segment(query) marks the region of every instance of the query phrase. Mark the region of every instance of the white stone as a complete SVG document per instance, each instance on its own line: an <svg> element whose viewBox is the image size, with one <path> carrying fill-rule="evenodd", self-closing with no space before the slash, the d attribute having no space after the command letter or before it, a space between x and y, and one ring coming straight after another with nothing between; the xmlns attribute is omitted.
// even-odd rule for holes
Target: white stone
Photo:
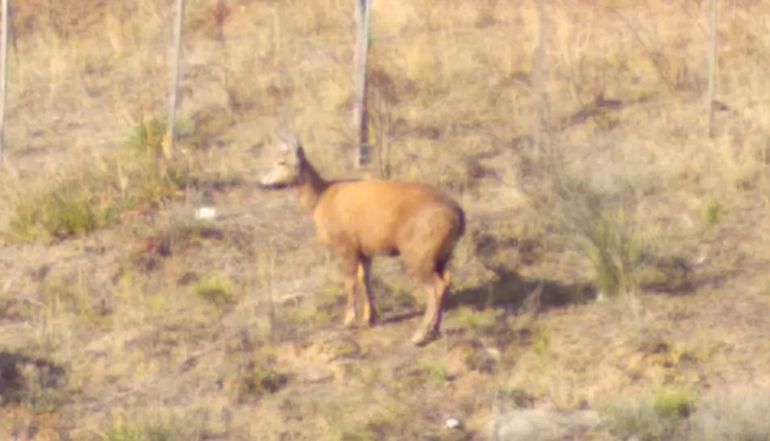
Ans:
<svg viewBox="0 0 770 441"><path fill-rule="evenodd" d="M212 220L216 218L218 213L215 207L199 207L195 212L195 218L201 220Z"/></svg>
<svg viewBox="0 0 770 441"><path fill-rule="evenodd" d="M445 426L450 429L455 429L461 427L461 422L457 418L449 417L451 418L447 418L445 422Z"/></svg>

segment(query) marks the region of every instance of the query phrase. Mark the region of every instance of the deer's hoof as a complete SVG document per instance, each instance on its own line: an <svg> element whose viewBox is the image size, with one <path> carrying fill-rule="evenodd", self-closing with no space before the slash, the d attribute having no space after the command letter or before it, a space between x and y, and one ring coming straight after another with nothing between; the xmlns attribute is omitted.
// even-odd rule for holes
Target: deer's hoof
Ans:
<svg viewBox="0 0 770 441"><path fill-rule="evenodd" d="M353 328L355 325L355 314L346 314L343 324L344 328Z"/></svg>
<svg viewBox="0 0 770 441"><path fill-rule="evenodd" d="M411 340L412 344L419 346L423 346L438 338L441 334L437 331L424 331L420 330L414 334Z"/></svg>
<svg viewBox="0 0 770 441"><path fill-rule="evenodd" d="M378 320L377 314L372 312L368 317L364 316L362 321L365 326L371 327L375 326Z"/></svg>

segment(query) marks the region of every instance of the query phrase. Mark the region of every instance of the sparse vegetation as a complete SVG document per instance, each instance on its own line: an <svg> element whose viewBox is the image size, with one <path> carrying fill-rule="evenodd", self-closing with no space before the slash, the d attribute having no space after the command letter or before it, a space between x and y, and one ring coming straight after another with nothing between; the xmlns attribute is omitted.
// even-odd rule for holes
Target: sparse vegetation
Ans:
<svg viewBox="0 0 770 441"><path fill-rule="evenodd" d="M235 289L232 281L225 275L218 273L210 273L190 285L189 289L194 295L211 304L220 307L226 306L234 301Z"/></svg>
<svg viewBox="0 0 770 441"><path fill-rule="evenodd" d="M610 296L621 294L634 294L638 286L636 278L639 269L643 262L643 253L638 243L638 239L633 231L628 231L621 216L617 222L609 221L600 221L592 227L591 232L586 238L588 241L587 250L596 274L595 282L600 291Z"/></svg>
<svg viewBox="0 0 770 441"><path fill-rule="evenodd" d="M694 410L696 401L692 393L681 389L664 387L659 389L648 398L619 400L606 406L603 411L608 423L615 434L623 438L634 437L642 441L670 440L679 439L686 429L687 419Z"/></svg>
<svg viewBox="0 0 770 441"><path fill-rule="evenodd" d="M695 407L696 399L692 392L686 390L675 388L661 388L653 394L652 401L652 406L655 412L660 416L667 419L686 418L692 413Z"/></svg>
<svg viewBox="0 0 770 441"><path fill-rule="evenodd" d="M587 178L573 176L559 164L560 159L551 159L554 163L549 167L550 175L546 178L551 183L554 194L553 205L547 208L551 211L555 211L557 224L571 235L575 246L585 254L593 269L595 283L600 293L610 297L628 294L635 294L638 288L638 274L649 252L649 244L644 241L639 228L640 218L637 191L624 177L619 177L600 188Z"/></svg>
<svg viewBox="0 0 770 441"><path fill-rule="evenodd" d="M123 418L116 418L102 436L102 441L178 441L187 438L183 438L180 430L167 424L158 423L154 424L150 423L137 423L124 421Z"/></svg>
<svg viewBox="0 0 770 441"><path fill-rule="evenodd" d="M335 319L331 312L339 309L339 305L335 304L325 308L310 304L304 304L289 308L285 311L287 321L289 326L302 329L306 331L313 328L331 325Z"/></svg>
<svg viewBox="0 0 770 441"><path fill-rule="evenodd" d="M532 349L535 354L539 357L544 360L548 357L551 350L551 339L549 330L546 328L537 328L533 340Z"/></svg>
<svg viewBox="0 0 770 441"><path fill-rule="evenodd" d="M98 179L95 175L75 177L63 176L56 179L57 183L50 188L46 188L36 195L19 195L19 199L14 208L14 215L10 222L8 233L14 239L27 240L43 237L61 238L90 232L104 225L110 221L114 211L98 203L92 191Z"/></svg>
<svg viewBox="0 0 770 441"><path fill-rule="evenodd" d="M503 315L501 310L491 308L484 310L478 310L468 307L462 307L458 309L456 318L458 325L474 333L479 333L484 334L493 330L498 325L500 317Z"/></svg>
<svg viewBox="0 0 770 441"><path fill-rule="evenodd" d="M725 207L718 199L714 198L709 198L704 204L703 212L704 222L707 228L713 227L719 223L723 218L725 214Z"/></svg>
<svg viewBox="0 0 770 441"><path fill-rule="evenodd" d="M414 436L419 432L419 428L415 427L414 423L394 401L389 400L364 404L349 399L342 403L330 405L325 411L326 422L334 439L342 441L368 441L396 439L400 436L407 437ZM355 409L358 413L351 413Z"/></svg>
<svg viewBox="0 0 770 441"><path fill-rule="evenodd" d="M691 425L688 439L706 441L755 441L770 439L770 422L766 417L770 411L770 392L765 388L756 388L740 386L725 388L719 388L710 391L699 400L697 408L691 419Z"/></svg>
<svg viewBox="0 0 770 441"><path fill-rule="evenodd" d="M260 398L264 395L274 393L285 387L289 380L288 374L276 371L273 367L250 365L247 372L242 373L239 379L238 400L243 401Z"/></svg>
<svg viewBox="0 0 770 441"><path fill-rule="evenodd" d="M184 183L184 172L176 166L159 162L155 150L159 149L160 142L154 129L148 128L157 124L147 123L134 128L136 133L126 144L128 150L71 164L68 169L60 171L52 180L31 193L19 183L7 232L12 239L23 241L54 238L59 239L85 234L114 223L127 210L157 206L175 195Z"/></svg>
<svg viewBox="0 0 770 441"><path fill-rule="evenodd" d="M166 135L167 123L158 117L154 117L144 121L139 122L132 130L125 143L126 147L140 155L148 155L152 157L158 157L162 155L162 144Z"/></svg>
<svg viewBox="0 0 770 441"><path fill-rule="evenodd" d="M499 403L505 406L511 406L515 408L528 408L533 406L534 398L524 390L517 388L503 388L497 392L497 399Z"/></svg>

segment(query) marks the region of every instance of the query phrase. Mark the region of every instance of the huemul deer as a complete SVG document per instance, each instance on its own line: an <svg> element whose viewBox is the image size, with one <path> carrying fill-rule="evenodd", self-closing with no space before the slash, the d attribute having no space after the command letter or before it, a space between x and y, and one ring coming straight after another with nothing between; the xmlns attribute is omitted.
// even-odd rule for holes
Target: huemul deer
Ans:
<svg viewBox="0 0 770 441"><path fill-rule="evenodd" d="M364 325L373 325L377 317L370 285L370 271L374 255L401 256L408 270L427 291L427 307L420 326L412 338L413 344L422 345L439 334L443 300L450 283L450 273L447 266L454 248L465 230L465 215L460 206L450 198L431 187L417 183L381 180L328 181L322 178L306 158L304 151L298 140L293 137L276 139L277 160L272 170L260 179L261 186L269 188L297 187L301 206L312 215L320 242L331 248L341 259L347 300L344 321L346 327L353 326L358 318ZM362 302L362 308L356 308Z"/></svg>

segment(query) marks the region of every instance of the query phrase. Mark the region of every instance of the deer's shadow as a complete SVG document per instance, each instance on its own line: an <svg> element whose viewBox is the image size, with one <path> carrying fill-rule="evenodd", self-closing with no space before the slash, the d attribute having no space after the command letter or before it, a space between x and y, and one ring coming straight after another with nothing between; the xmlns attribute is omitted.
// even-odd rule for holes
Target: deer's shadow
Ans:
<svg viewBox="0 0 770 441"><path fill-rule="evenodd" d="M512 271L498 268L496 280L479 286L450 291L444 301L443 310L448 311L464 306L479 309L492 307L501 308L512 314L524 309L530 312L541 312L589 302L596 298L596 290L590 283L580 283L564 284L549 280L524 278ZM389 311L382 321L383 324L403 322L423 315L424 311L420 308L411 308L407 310Z"/></svg>
<svg viewBox="0 0 770 441"><path fill-rule="evenodd" d="M463 289L450 293L444 301L444 310L451 310L463 306L467 306L479 308L490 307L498 307L514 313L525 307L530 312L545 312L552 309L562 308L571 305L587 303L595 299L597 294L595 287L588 283L575 283L567 284L545 279L532 279L524 278L512 271L505 269L496 270L497 277L494 281L480 286Z"/></svg>

